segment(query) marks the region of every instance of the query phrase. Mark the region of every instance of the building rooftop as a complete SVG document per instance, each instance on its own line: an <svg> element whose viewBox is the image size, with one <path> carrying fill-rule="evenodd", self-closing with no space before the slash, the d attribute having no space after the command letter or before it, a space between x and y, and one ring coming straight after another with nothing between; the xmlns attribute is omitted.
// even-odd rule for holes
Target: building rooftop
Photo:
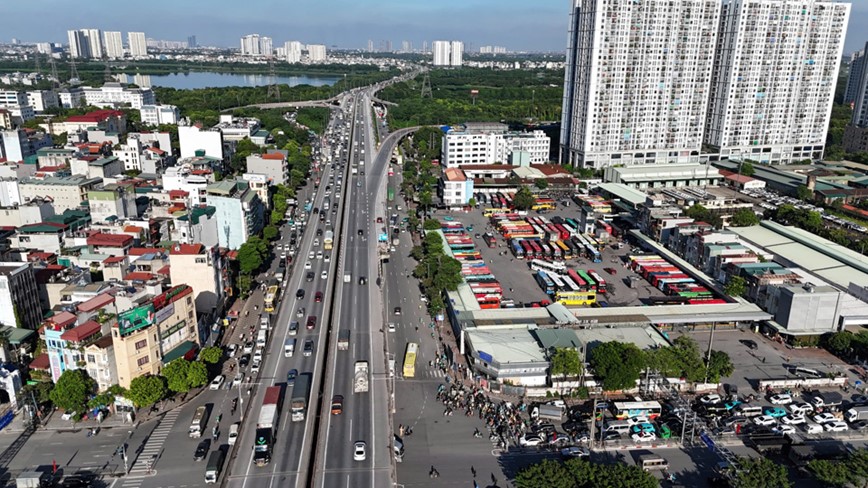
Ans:
<svg viewBox="0 0 868 488"><path fill-rule="evenodd" d="M73 342L81 342L99 333L101 329L101 325L97 322L92 320L86 322L63 333L60 338L63 340Z"/></svg>
<svg viewBox="0 0 868 488"><path fill-rule="evenodd" d="M77 307L78 311L86 313L93 312L113 303L115 301L115 297L108 293L102 293L84 302L80 303Z"/></svg>
<svg viewBox="0 0 868 488"><path fill-rule="evenodd" d="M80 175L73 175L71 176L52 176L40 179L32 178L25 178L20 181L21 184L28 184L50 186L48 185L82 186L100 183L103 178L90 178Z"/></svg>
<svg viewBox="0 0 868 488"><path fill-rule="evenodd" d="M196 243L198 244L175 244L170 250L170 254L175 255L197 255L202 254L204 249L204 245Z"/></svg>
<svg viewBox="0 0 868 488"><path fill-rule="evenodd" d="M129 245L134 241L133 237L125 234L117 234L95 233L87 237L87 245L92 246L112 246L121 247Z"/></svg>
<svg viewBox="0 0 868 488"><path fill-rule="evenodd" d="M466 177L463 171L457 168L449 168L444 171L444 176L447 181L457 182L461 182L466 181Z"/></svg>
<svg viewBox="0 0 868 488"><path fill-rule="evenodd" d="M643 192L627 185L619 183L601 183L598 187L615 197L619 198L635 207L646 202L647 195Z"/></svg>
<svg viewBox="0 0 868 488"><path fill-rule="evenodd" d="M500 364L538 362L547 362L546 355L537 341L526 326L516 326L482 330L470 328L465 333L482 360L495 361Z"/></svg>
<svg viewBox="0 0 868 488"><path fill-rule="evenodd" d="M66 119L67 122L88 123L97 123L105 120L111 117L124 117L124 112L117 110L97 110L83 115L71 116Z"/></svg>
<svg viewBox="0 0 868 488"><path fill-rule="evenodd" d="M531 334L536 337L543 349L547 350L563 348L571 348L580 349L582 345L575 330L571 329L536 329L531 331Z"/></svg>
<svg viewBox="0 0 868 488"><path fill-rule="evenodd" d="M626 181L640 180L642 181L655 180L659 181L688 179L720 178L721 176L718 170L712 166L700 164L651 164L647 165L638 165L619 167L612 167L608 169L619 173L621 180Z"/></svg>
<svg viewBox="0 0 868 488"><path fill-rule="evenodd" d="M68 225L52 222L42 222L40 223L28 224L18 228L18 232L27 234L38 233L61 233L67 229Z"/></svg>

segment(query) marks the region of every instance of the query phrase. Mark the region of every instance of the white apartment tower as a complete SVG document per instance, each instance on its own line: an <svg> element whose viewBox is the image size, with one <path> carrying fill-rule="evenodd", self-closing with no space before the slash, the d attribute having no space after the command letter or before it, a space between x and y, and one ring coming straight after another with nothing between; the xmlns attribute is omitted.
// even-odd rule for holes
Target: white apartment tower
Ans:
<svg viewBox="0 0 868 488"><path fill-rule="evenodd" d="M619 1L573 0L568 44L561 131L561 161L579 167L595 168L623 164L698 162L709 92L720 8L720 0L663 0Z"/></svg>
<svg viewBox="0 0 868 488"><path fill-rule="evenodd" d="M87 36L84 31L76 30L68 30L68 36L70 56L73 58L88 58L90 55L90 50Z"/></svg>
<svg viewBox="0 0 868 488"><path fill-rule="evenodd" d="M82 31L88 40L89 56L94 59L102 59L104 54L104 48L103 48L101 31L98 29L83 29Z"/></svg>
<svg viewBox="0 0 868 488"><path fill-rule="evenodd" d="M327 57L327 50L325 45L317 44L309 44L305 47L307 47L309 60L316 62L321 61L325 61Z"/></svg>
<svg viewBox="0 0 868 488"><path fill-rule="evenodd" d="M260 54L266 56L271 56L274 50L273 47L273 41L271 37L260 37Z"/></svg>
<svg viewBox="0 0 868 488"><path fill-rule="evenodd" d="M298 41L288 41L284 43L284 48L286 55L286 63L299 63L301 59L303 47L302 43Z"/></svg>
<svg viewBox="0 0 868 488"><path fill-rule="evenodd" d="M451 58L450 53L451 49L451 45L450 41L433 41L432 45L433 53L433 62L434 66L449 66L451 62Z"/></svg>
<svg viewBox="0 0 868 488"><path fill-rule="evenodd" d="M122 59L124 56L124 51L121 31L104 31L104 41L106 56L110 59Z"/></svg>
<svg viewBox="0 0 868 488"><path fill-rule="evenodd" d="M462 41L452 41L450 45L450 65L454 67L458 67L462 66L463 62L463 56L464 46Z"/></svg>
<svg viewBox="0 0 868 488"><path fill-rule="evenodd" d="M848 78L843 101L846 104L855 102L859 88L865 63L865 49L863 49L852 53L850 61Z"/></svg>
<svg viewBox="0 0 868 488"><path fill-rule="evenodd" d="M147 56L147 40L144 32L128 32L128 40L131 57L143 57Z"/></svg>
<svg viewBox="0 0 868 488"><path fill-rule="evenodd" d="M708 114L706 118L705 143L722 158L746 158L764 163L783 164L822 158L850 11L850 4L827 1L803 0L728 0L722 8Z"/></svg>
<svg viewBox="0 0 868 488"><path fill-rule="evenodd" d="M254 56L260 54L260 36L257 34L250 34L252 35L247 35L241 38L241 55L247 55Z"/></svg>

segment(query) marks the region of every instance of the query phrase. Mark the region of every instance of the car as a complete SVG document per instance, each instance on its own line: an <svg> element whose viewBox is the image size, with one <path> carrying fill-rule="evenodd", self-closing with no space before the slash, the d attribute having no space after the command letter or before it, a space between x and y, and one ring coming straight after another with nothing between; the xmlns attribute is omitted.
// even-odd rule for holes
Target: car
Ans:
<svg viewBox="0 0 868 488"><path fill-rule="evenodd" d="M827 423L834 422L838 420L833 414L827 412L823 413L816 415L811 419L816 423L822 425Z"/></svg>
<svg viewBox="0 0 868 488"><path fill-rule="evenodd" d="M773 418L780 418L786 416L788 412L784 408L780 407L764 407L763 410L763 414L769 416Z"/></svg>
<svg viewBox="0 0 868 488"><path fill-rule="evenodd" d="M847 423L841 420L837 420L823 424L824 429L829 432L841 432L849 430Z"/></svg>
<svg viewBox="0 0 868 488"><path fill-rule="evenodd" d="M289 325L289 329L288 331L289 335L297 335L298 331L299 325L297 321L291 321Z"/></svg>
<svg viewBox="0 0 868 488"><path fill-rule="evenodd" d="M794 403L789 405L789 408L792 413L798 415L805 415L813 413L814 409L812 405L806 402L800 403Z"/></svg>
<svg viewBox="0 0 868 488"><path fill-rule="evenodd" d="M590 453L589 449L581 447L567 447L560 451L561 455L566 458L576 458L587 459L590 457Z"/></svg>
<svg viewBox="0 0 868 488"><path fill-rule="evenodd" d="M307 318L306 328L309 330L313 330L316 327L317 317L312 315Z"/></svg>
<svg viewBox="0 0 868 488"><path fill-rule="evenodd" d="M323 234L323 230L322 228L318 228L316 232L316 236L319 237L321 237Z"/></svg>
<svg viewBox="0 0 868 488"><path fill-rule="evenodd" d="M308 357L312 355L313 347L313 340L311 339L306 339L304 343L303 352L303 356Z"/></svg>
<svg viewBox="0 0 868 488"><path fill-rule="evenodd" d="M327 279L328 275L328 272L325 270L324 269L321 273L321 279Z"/></svg>
<svg viewBox="0 0 868 488"><path fill-rule="evenodd" d="M244 354L248 354L252 353L255 346L255 344L253 340L252 340L245 342L243 345L242 351Z"/></svg>
<svg viewBox="0 0 868 488"><path fill-rule="evenodd" d="M733 399L724 403L724 408L729 411L732 410L739 405L741 405L743 402L737 399Z"/></svg>
<svg viewBox="0 0 868 488"><path fill-rule="evenodd" d="M219 375L213 379L210 384L209 387L210 390L219 390L225 380L225 378L223 375Z"/></svg>
<svg viewBox="0 0 868 488"><path fill-rule="evenodd" d="M714 394L707 394L702 396L698 399L700 403L707 405L719 403L722 401L720 395Z"/></svg>
<svg viewBox="0 0 868 488"><path fill-rule="evenodd" d="M519 444L522 446L529 447L538 446L544 443L543 438L538 435L528 433L524 436L519 439Z"/></svg>
<svg viewBox="0 0 868 488"><path fill-rule="evenodd" d="M308 255L308 259L311 260L315 259L315 253L314 251L310 251Z"/></svg>
<svg viewBox="0 0 868 488"><path fill-rule="evenodd" d="M402 310L401 307L395 307L394 310L394 315L401 315Z"/></svg>
<svg viewBox="0 0 868 488"><path fill-rule="evenodd" d="M747 347L752 350L754 350L758 349L758 345L755 341L748 339L744 339L746 340L741 340L740 342Z"/></svg>
<svg viewBox="0 0 868 488"><path fill-rule="evenodd" d="M354 461L364 461L366 458L366 443L363 441L358 441L354 443L353 456Z"/></svg>
<svg viewBox="0 0 868 488"><path fill-rule="evenodd" d="M656 428L652 424L648 423L640 423L642 424L633 425L631 428L631 433L636 433L645 432L656 433Z"/></svg>
<svg viewBox="0 0 868 488"><path fill-rule="evenodd" d="M618 440L622 438L621 434L619 432L613 431L605 431L601 433L602 440L606 441L613 440Z"/></svg>
<svg viewBox="0 0 868 488"><path fill-rule="evenodd" d="M323 294L321 291L317 291L315 295L315 302L318 303L322 302L323 300Z"/></svg>
<svg viewBox="0 0 868 488"><path fill-rule="evenodd" d="M774 427L772 430L773 432L781 434L794 434L796 433L796 429L794 426L790 425L779 425L781 426Z"/></svg>
<svg viewBox="0 0 868 488"><path fill-rule="evenodd" d="M343 411L343 401L344 397L341 395L334 395L332 399L331 406L331 415L340 415Z"/></svg>
<svg viewBox="0 0 868 488"><path fill-rule="evenodd" d="M649 432L641 432L639 433L634 433L631 437L634 442L650 442L656 440L657 438L656 434Z"/></svg>
<svg viewBox="0 0 868 488"><path fill-rule="evenodd" d="M627 421L630 426L633 426L641 424L650 423L650 422L648 418L644 416L635 416L637 417L628 418Z"/></svg>
<svg viewBox="0 0 868 488"><path fill-rule="evenodd" d="M754 424L761 426L773 426L777 425L776 419L767 415L760 415L753 419Z"/></svg>
<svg viewBox="0 0 868 488"><path fill-rule="evenodd" d="M358 281L359 285L365 285L367 282L367 278L364 276L360 276Z"/></svg>
<svg viewBox="0 0 868 488"><path fill-rule="evenodd" d="M199 442L195 450L194 455L194 461L199 461L204 460L207 455L210 448L211 443L211 439L205 439Z"/></svg>
<svg viewBox="0 0 868 488"><path fill-rule="evenodd" d="M67 411L62 414L61 418L66 421L70 420L78 414L74 411Z"/></svg>
<svg viewBox="0 0 868 488"><path fill-rule="evenodd" d="M243 354L239 360L239 366L241 367L245 367L249 364L251 356L251 354L247 353L248 354Z"/></svg>
<svg viewBox="0 0 868 488"><path fill-rule="evenodd" d="M611 275L617 275L617 270L613 268L609 267L603 269Z"/></svg>
<svg viewBox="0 0 868 488"><path fill-rule="evenodd" d="M859 420L852 422L850 425L850 429L860 431L868 430L868 420Z"/></svg>
<svg viewBox="0 0 868 488"><path fill-rule="evenodd" d="M231 383L231 387L235 388L240 386L243 380L244 376L242 373L237 373L233 379Z"/></svg>
<svg viewBox="0 0 868 488"><path fill-rule="evenodd" d="M388 331L391 332L395 332L396 328L396 324L393 322L389 322L388 325Z"/></svg>
<svg viewBox="0 0 868 488"><path fill-rule="evenodd" d="M296 313L296 317L303 317L305 314L305 308L303 307L299 307L301 308L298 308Z"/></svg>
<svg viewBox="0 0 868 488"><path fill-rule="evenodd" d="M803 430L808 434L818 434L823 432L822 426L812 422L807 422L802 425Z"/></svg>
<svg viewBox="0 0 868 488"><path fill-rule="evenodd" d="M305 290L303 289L298 289L296 294L296 298L299 299L303 299L305 295Z"/></svg>
<svg viewBox="0 0 868 488"><path fill-rule="evenodd" d="M789 394L779 394L773 395L769 397L769 401L774 405L787 405L793 403L793 397Z"/></svg>
<svg viewBox="0 0 868 488"><path fill-rule="evenodd" d="M788 425L798 425L803 424L808 421L804 415L799 415L791 414L785 416L781 418L781 422Z"/></svg>
<svg viewBox="0 0 868 488"><path fill-rule="evenodd" d="M307 261L304 266L304 269L311 269L312 267L312 265L310 261Z"/></svg>
<svg viewBox="0 0 868 488"><path fill-rule="evenodd" d="M287 375L287 386L291 386L294 385L295 380L298 375L298 370L293 368L288 371Z"/></svg>
<svg viewBox="0 0 868 488"><path fill-rule="evenodd" d="M314 273L315 272L309 271L306 275L306 280L307 282L311 282L313 281L315 276Z"/></svg>
<svg viewBox="0 0 868 488"><path fill-rule="evenodd" d="M316 254L316 259L321 260L323 257L323 253L322 251L318 251Z"/></svg>
<svg viewBox="0 0 868 488"><path fill-rule="evenodd" d="M330 262L330 253L326 253L323 258L324 262Z"/></svg>
<svg viewBox="0 0 868 488"><path fill-rule="evenodd" d="M238 345L234 343L228 345L228 357L233 358L236 356L238 349Z"/></svg>

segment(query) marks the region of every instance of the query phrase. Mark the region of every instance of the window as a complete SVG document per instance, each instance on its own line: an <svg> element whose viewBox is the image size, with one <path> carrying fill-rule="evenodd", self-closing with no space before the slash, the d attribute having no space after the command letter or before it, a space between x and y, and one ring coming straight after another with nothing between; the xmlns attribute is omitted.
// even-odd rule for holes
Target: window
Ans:
<svg viewBox="0 0 868 488"><path fill-rule="evenodd" d="M90 363L95 363L96 361L96 359L94 355L92 354L88 354L87 357L87 362Z"/></svg>
<svg viewBox="0 0 868 488"><path fill-rule="evenodd" d="M135 347L137 351L143 348L147 347L147 340L145 339L141 339L143 340L138 341L135 343Z"/></svg>
<svg viewBox="0 0 868 488"><path fill-rule="evenodd" d="M198 264L204 264L207 262L206 258L202 257L203 258L195 258L195 263Z"/></svg>
<svg viewBox="0 0 868 488"><path fill-rule="evenodd" d="M149 356L145 356L143 357L138 359L137 361L137 365L140 367L144 366L144 365L149 363Z"/></svg>

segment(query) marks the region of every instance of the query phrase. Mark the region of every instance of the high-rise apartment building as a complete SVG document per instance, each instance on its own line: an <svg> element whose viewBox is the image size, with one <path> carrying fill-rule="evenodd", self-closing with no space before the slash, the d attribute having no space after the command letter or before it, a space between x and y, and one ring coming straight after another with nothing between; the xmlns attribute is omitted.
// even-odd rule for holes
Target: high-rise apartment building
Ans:
<svg viewBox="0 0 868 488"><path fill-rule="evenodd" d="M291 63L297 63L301 61L301 58L303 47L302 43L298 41L287 41L284 45L285 54L286 58L286 62Z"/></svg>
<svg viewBox="0 0 868 488"><path fill-rule="evenodd" d="M573 0L567 55L561 134L561 162L578 166L596 168L619 164L682 162L698 161L711 77L720 4L719 0L647 0L640 2L600 2L596 0Z"/></svg>
<svg viewBox="0 0 868 488"><path fill-rule="evenodd" d="M374 41L370 39L367 42L367 52L371 53L374 52Z"/></svg>
<svg viewBox="0 0 868 488"><path fill-rule="evenodd" d="M865 50L861 51L858 79L853 74L853 65L857 63L854 59L851 65L851 71L847 87L847 92L852 92L853 113L850 125L845 130L843 141L845 151L854 153L868 151L868 71L864 56L868 51L868 43L866 43Z"/></svg>
<svg viewBox="0 0 868 488"><path fill-rule="evenodd" d="M822 158L850 11L850 4L829 1L729 0L722 7L708 113L705 123L705 144L722 158L746 158L764 163L777 164Z"/></svg>
<svg viewBox="0 0 868 488"><path fill-rule="evenodd" d="M273 42L272 38L268 37L260 37L260 54L266 56L271 56L274 51L273 46Z"/></svg>
<svg viewBox="0 0 868 488"><path fill-rule="evenodd" d="M402 40L402 52L412 52L412 43L413 42L404 40L403 42Z"/></svg>
<svg viewBox="0 0 868 488"><path fill-rule="evenodd" d="M191 49L196 48L198 47L196 35L192 35L187 37L187 47Z"/></svg>
<svg viewBox="0 0 868 488"><path fill-rule="evenodd" d="M104 34L104 41L106 57L110 59L122 59L124 56L124 51L121 31L106 31Z"/></svg>
<svg viewBox="0 0 868 488"><path fill-rule="evenodd" d="M433 55L433 62L434 66L450 66L451 62L451 58L450 54L451 50L451 45L450 41L441 41L433 41L432 45Z"/></svg>
<svg viewBox="0 0 868 488"><path fill-rule="evenodd" d="M325 61L327 57L327 51L325 45L315 44L308 44L307 47L309 60L314 62Z"/></svg>
<svg viewBox="0 0 868 488"><path fill-rule="evenodd" d="M260 36L257 34L250 34L252 35L247 35L241 38L241 55L247 55L254 56L260 54Z"/></svg>
<svg viewBox="0 0 868 488"><path fill-rule="evenodd" d="M854 103L857 97L865 62L865 55L866 51L864 49L854 52L851 56L849 67L848 79L846 87L843 101L845 104Z"/></svg>
<svg viewBox="0 0 868 488"><path fill-rule="evenodd" d="M101 31L98 29L83 29L82 31L88 40L89 53L89 57L95 59L102 59L104 55L104 48L103 48Z"/></svg>
<svg viewBox="0 0 868 488"><path fill-rule="evenodd" d="M131 57L138 57L147 56L147 38L143 32L128 32L128 38L130 53Z"/></svg>
<svg viewBox="0 0 868 488"><path fill-rule="evenodd" d="M75 58L88 58L90 55L90 51L88 39L84 32L79 30L68 30L68 36L70 57Z"/></svg>
<svg viewBox="0 0 868 488"><path fill-rule="evenodd" d="M462 41L452 41L450 45L450 65L454 67L458 67L462 66L463 62L463 57L464 45Z"/></svg>

